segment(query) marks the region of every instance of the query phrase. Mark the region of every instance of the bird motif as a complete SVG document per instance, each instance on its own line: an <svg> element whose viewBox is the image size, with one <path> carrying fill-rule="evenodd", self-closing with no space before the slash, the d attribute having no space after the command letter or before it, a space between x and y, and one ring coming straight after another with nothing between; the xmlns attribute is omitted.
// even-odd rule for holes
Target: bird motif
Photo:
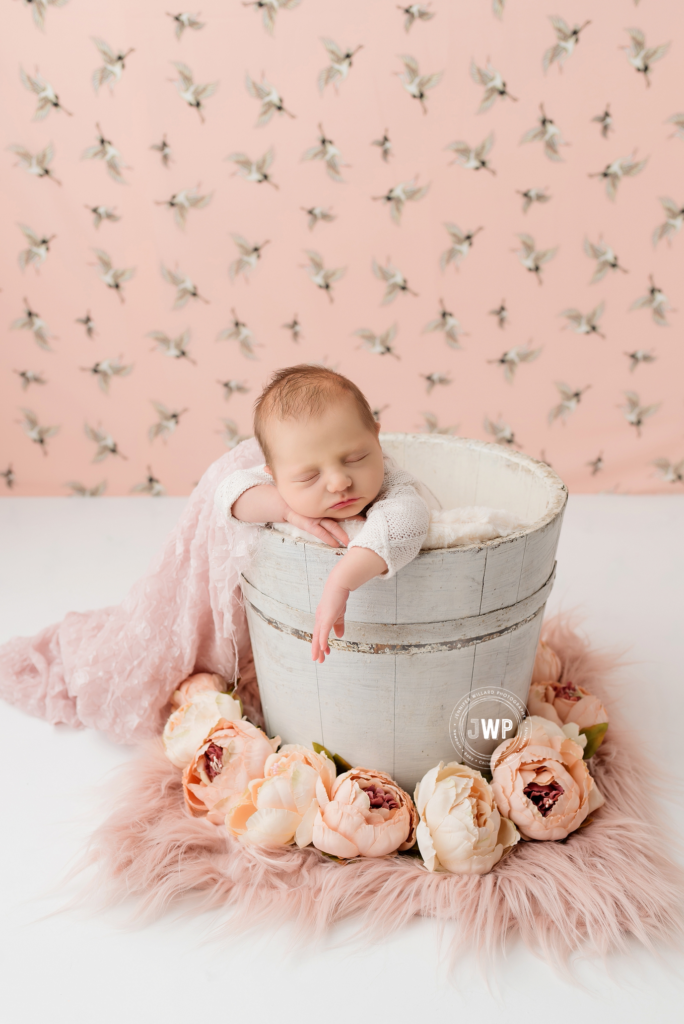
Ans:
<svg viewBox="0 0 684 1024"><path fill-rule="evenodd" d="M175 35L179 41L186 30L199 30L203 28L205 24L199 21L197 16L186 12L174 14L167 12L167 16L174 20Z"/></svg>
<svg viewBox="0 0 684 1024"><path fill-rule="evenodd" d="M516 346L504 352L498 359L486 361L489 363L503 366L504 377L507 382L512 384L515 376L515 372L522 363L528 363L536 360L541 353L541 348L537 349L532 349L527 346Z"/></svg>
<svg viewBox="0 0 684 1024"><path fill-rule="evenodd" d="M338 84L346 79L353 64L353 57L364 46L360 45L353 49L342 50L333 40L326 38L320 39L327 52L330 64L319 72L318 79L318 87L322 94L328 84L333 84L336 89Z"/></svg>
<svg viewBox="0 0 684 1024"><path fill-rule="evenodd" d="M30 385L32 384L45 385L47 382L40 372L29 370L13 370L20 378L22 390L27 390Z"/></svg>
<svg viewBox="0 0 684 1024"><path fill-rule="evenodd" d="M34 232L31 228L25 225L19 224L19 227L23 233L28 243L28 247L18 253L18 258L19 266L23 271L28 265L32 264L36 270L45 262L49 251L49 244L57 236L53 235L41 237Z"/></svg>
<svg viewBox="0 0 684 1024"><path fill-rule="evenodd" d="M164 167L168 168L173 159L171 147L166 138L166 134L164 134L160 142L150 146L150 149L160 153L161 161Z"/></svg>
<svg viewBox="0 0 684 1024"><path fill-rule="evenodd" d="M557 16L550 16L549 18L556 34L557 39L556 44L545 51L542 62L545 73L554 62L558 63L559 71L563 70L564 63L572 54L580 38L580 34L591 22L587 20L581 26L576 24L572 28L561 18Z"/></svg>
<svg viewBox="0 0 684 1024"><path fill-rule="evenodd" d="M223 431L218 431L222 436L224 443L229 450L231 450L244 440L250 436L240 434L238 426L234 420L225 418L221 418L221 422L224 424Z"/></svg>
<svg viewBox="0 0 684 1024"><path fill-rule="evenodd" d="M135 50L131 48L125 52L116 52L103 40L95 37L91 37L103 60L103 64L93 72L92 80L94 89L96 93L103 84L108 83L111 91L113 91L113 85L121 80L122 73L125 68L125 59Z"/></svg>
<svg viewBox="0 0 684 1024"><path fill-rule="evenodd" d="M99 497L106 491L107 481L104 480L90 488L77 481L69 481L64 485L72 490L72 496L85 497Z"/></svg>
<svg viewBox="0 0 684 1024"><path fill-rule="evenodd" d="M510 426L500 416L496 422L489 419L486 415L483 420L484 430L493 437L494 443L511 446L520 447L522 446L516 441L514 432Z"/></svg>
<svg viewBox="0 0 684 1024"><path fill-rule="evenodd" d="M187 188L173 194L169 199L162 201L155 201L156 205L166 206L173 211L175 222L180 229L185 229L187 216L190 209L203 209L212 201L213 193L205 195L198 194L199 184L196 188Z"/></svg>
<svg viewBox="0 0 684 1024"><path fill-rule="evenodd" d="M675 131L669 138L677 137L684 140L684 112L677 112L668 118L665 123L671 123L675 125Z"/></svg>
<svg viewBox="0 0 684 1024"><path fill-rule="evenodd" d="M461 350L462 348L459 340L461 336L466 336L461 327L460 323L451 311L447 310L442 299L440 299L440 311L437 317L428 323L423 329L422 333L440 331L444 332L446 344L452 349Z"/></svg>
<svg viewBox="0 0 684 1024"><path fill-rule="evenodd" d="M218 87L218 82L203 84L194 83L193 73L187 65L181 62L171 61L179 76L175 82L177 90L181 98L191 107L197 110L201 123L204 123L204 101L214 95Z"/></svg>
<svg viewBox="0 0 684 1024"><path fill-rule="evenodd" d="M424 114L427 114L426 100L428 91L438 85L442 77L442 72L421 76L418 61L412 55L398 55L404 66L404 72L396 72L401 82L403 87L412 98L419 101Z"/></svg>
<svg viewBox="0 0 684 1024"><path fill-rule="evenodd" d="M505 7L505 0L492 0L492 9L495 16L501 20L502 20Z"/></svg>
<svg viewBox="0 0 684 1024"><path fill-rule="evenodd" d="M217 341L224 340L234 340L238 342L239 348L242 355L247 358L253 360L257 359L254 347L260 344L256 340L251 330L245 322L240 321L234 308L231 311L233 318L231 326L221 331L217 337Z"/></svg>
<svg viewBox="0 0 684 1024"><path fill-rule="evenodd" d="M95 455L92 461L94 463L102 461L110 455L118 456L127 461L127 457L119 449L111 434L100 428L95 429L86 422L84 426L84 431L87 438L97 445Z"/></svg>
<svg viewBox="0 0 684 1024"><path fill-rule="evenodd" d="M313 229L319 221L330 222L336 219L330 210L319 206L315 206L308 208L300 207L300 209L308 215L308 226L309 230L314 230Z"/></svg>
<svg viewBox="0 0 684 1024"><path fill-rule="evenodd" d="M49 330L46 323L37 312L31 309L27 299L24 297L24 315L12 322L11 329L24 329L29 330L33 333L34 339L40 348L46 351L52 351L48 342L49 334Z"/></svg>
<svg viewBox="0 0 684 1024"><path fill-rule="evenodd" d="M540 111L541 115L538 120L538 125L524 134L520 140L521 144L538 141L543 143L544 153L551 161L563 161L558 149L559 145L570 145L562 137L561 131L553 120L546 115L544 104L540 104Z"/></svg>
<svg viewBox="0 0 684 1024"><path fill-rule="evenodd" d="M114 146L112 141L105 138L98 122L96 126L98 134L97 137L97 145L89 147L82 153L82 159L99 159L104 161L108 172L111 178L118 183L124 184L126 183L121 172L124 167L120 162L121 158L121 154Z"/></svg>
<svg viewBox="0 0 684 1024"><path fill-rule="evenodd" d="M232 281L237 275L242 274L247 278L250 272L256 267L257 263L261 257L261 250L269 243L269 239L259 244L251 244L241 235L233 234L232 237L238 249L240 256L229 265L229 274Z"/></svg>
<svg viewBox="0 0 684 1024"><path fill-rule="evenodd" d="M548 421L550 425L559 417L564 425L567 418L577 407L581 400L582 396L592 385L588 385L583 388L574 390L563 382L556 381L555 385L561 397L561 401L551 409L548 415Z"/></svg>
<svg viewBox="0 0 684 1024"><path fill-rule="evenodd" d="M13 488L15 481L15 476L12 465L9 463L7 469L1 472L0 473L0 477L4 477L6 486L9 490Z"/></svg>
<svg viewBox="0 0 684 1024"><path fill-rule="evenodd" d="M176 288L176 296L172 309L179 309L183 307L190 298L197 299L209 305L209 300L200 295L198 289L189 276L180 271L172 271L162 264L161 268L162 278Z"/></svg>
<svg viewBox="0 0 684 1024"><path fill-rule="evenodd" d="M91 316L88 309L84 317L76 319L74 322L82 324L84 327L88 338L92 339L97 332L96 330L94 321Z"/></svg>
<svg viewBox="0 0 684 1024"><path fill-rule="evenodd" d="M429 5L427 5L413 3L406 6L397 5L397 9L404 14L404 27L407 34L416 21L425 21L430 20L435 17L435 13L429 10Z"/></svg>
<svg viewBox="0 0 684 1024"><path fill-rule="evenodd" d="M250 95L260 101L261 106L256 126L262 126L269 122L275 113L285 114L291 118L296 118L294 114L285 108L283 99L277 89L262 76L261 82L255 82L247 73L246 78L246 86Z"/></svg>
<svg viewBox="0 0 684 1024"><path fill-rule="evenodd" d="M383 355L390 355L398 360L400 357L394 350L392 343L397 331L397 324L395 323L380 334L377 334L371 330L364 328L357 329L353 333L363 339L360 347L374 354Z"/></svg>
<svg viewBox="0 0 684 1024"><path fill-rule="evenodd" d="M64 6L69 0L23 0L24 6L30 6L32 11L33 19L35 24L39 29L44 30L45 20L47 10L49 6L58 7Z"/></svg>
<svg viewBox="0 0 684 1024"><path fill-rule="evenodd" d="M649 405L641 405L639 395L634 392L630 391L624 393L626 400L625 405L618 407L624 410L623 414L629 425L634 427L639 438L641 435L641 429L645 420L654 414L659 408L661 403L657 403Z"/></svg>
<svg viewBox="0 0 684 1024"><path fill-rule="evenodd" d="M20 66L20 78L26 89L34 93L37 98L37 106L33 120L37 121L45 118L53 110L60 110L68 116L72 116L70 111L66 110L59 101L59 97L50 83L45 80L37 69L33 77L28 74Z"/></svg>
<svg viewBox="0 0 684 1024"><path fill-rule="evenodd" d="M591 468L591 475L594 476L598 473L603 470L604 466L603 454L602 452L594 459L584 464L590 468Z"/></svg>
<svg viewBox="0 0 684 1024"><path fill-rule="evenodd" d="M24 418L21 424L22 428L29 439L40 447L45 457L48 453L47 448L47 440L57 434L60 430L60 426L41 426L35 413L31 410L26 408L21 408Z"/></svg>
<svg viewBox="0 0 684 1024"><path fill-rule="evenodd" d="M385 282L385 293L381 303L383 305L391 303L399 293L408 293L417 297L417 293L410 288L406 279L401 271L391 263L388 256L386 267L381 267L374 258L372 263L372 267L374 275Z"/></svg>
<svg viewBox="0 0 684 1024"><path fill-rule="evenodd" d="M472 246L473 239L483 228L479 227L473 231L465 233L458 225L451 223L445 223L444 225L449 235L451 243L449 248L442 253L440 257L440 266L443 272L452 261L457 270L459 264L468 254Z"/></svg>
<svg viewBox="0 0 684 1024"><path fill-rule="evenodd" d="M516 189L517 193L523 197L522 212L525 214L533 203L544 203L549 201L552 197L546 192L546 188L538 188L534 187L521 191Z"/></svg>
<svg viewBox="0 0 684 1024"><path fill-rule="evenodd" d="M325 162L327 174L333 181L340 182L344 181L341 175L340 167L349 165L340 163L342 157L340 151L335 145L332 139L326 137L322 124L318 123L319 137L317 144L307 149L302 156L302 161L319 160Z"/></svg>
<svg viewBox="0 0 684 1024"><path fill-rule="evenodd" d="M527 234L519 234L518 237L521 242L521 248L512 251L519 253L519 258L521 263L528 271L535 274L540 285L542 284L542 267L556 255L557 247L545 250L536 250L535 243L533 237Z"/></svg>
<svg viewBox="0 0 684 1024"><path fill-rule="evenodd" d="M629 358L630 362L629 367L631 373L642 363L646 364L656 361L656 355L646 350L639 349L632 352L625 352L624 354Z"/></svg>
<svg viewBox="0 0 684 1024"><path fill-rule="evenodd" d="M419 375L426 381L426 391L429 395L434 387L442 385L444 386L452 384L453 382L447 373L439 372L433 372L429 374L423 374Z"/></svg>
<svg viewBox="0 0 684 1024"><path fill-rule="evenodd" d="M108 253L100 249L93 249L97 260L97 265L99 268L99 277L107 287L113 289L118 295L121 302L125 302L122 287L123 284L132 279L135 273L135 268L124 268L118 269L113 267L111 259Z"/></svg>
<svg viewBox="0 0 684 1024"><path fill-rule="evenodd" d="M147 494L153 497L158 497L166 494L166 489L161 483L159 479L155 477L149 464L147 467L147 478L142 482L135 484L131 489L131 493L138 493Z"/></svg>
<svg viewBox="0 0 684 1024"><path fill-rule="evenodd" d="M606 193L610 200L615 200L618 186L623 178L632 177L640 173L648 163L648 158L637 162L633 155L619 158L606 165L602 171L587 174L588 176L603 179L606 183Z"/></svg>
<svg viewBox="0 0 684 1024"><path fill-rule="evenodd" d="M589 283L593 284L603 279L609 270L618 270L624 273L628 273L627 269L623 267L619 264L618 256L614 252L612 248L605 243L599 237L599 242L595 244L585 238L583 245L585 253L588 257L596 260L596 267Z"/></svg>
<svg viewBox="0 0 684 1024"><path fill-rule="evenodd" d="M629 28L627 30L631 41L629 46L618 47L626 52L628 61L637 72L643 74L647 88L651 85L650 76L652 64L664 57L669 49L669 43L650 48L646 47L646 42L644 32L637 28Z"/></svg>
<svg viewBox="0 0 684 1024"><path fill-rule="evenodd" d="M610 109L610 105L606 104L604 111L590 120L594 123L598 123L601 127L600 130L603 138L608 139L610 131L614 129L613 118Z"/></svg>
<svg viewBox="0 0 684 1024"><path fill-rule="evenodd" d="M251 6L258 10L262 10L262 19L264 27L269 34L273 34L277 13L281 10L291 10L299 5L300 0L247 0L243 0L243 6L247 7Z"/></svg>
<svg viewBox="0 0 684 1024"><path fill-rule="evenodd" d="M651 309L653 321L660 326L670 326L666 318L666 313L670 306L669 300L665 294L656 286L652 275L649 275L649 280L650 286L646 295L639 298L632 303L630 310L640 309L644 308Z"/></svg>
<svg viewBox="0 0 684 1024"><path fill-rule="evenodd" d="M128 376L131 372L133 368L133 364L125 365L119 359L106 359L96 362L92 367L80 367L81 371L90 373L96 377L101 390L107 395L109 392L109 386L112 379L116 376Z"/></svg>
<svg viewBox="0 0 684 1024"><path fill-rule="evenodd" d="M185 414L188 410L172 411L161 403L153 400L151 403L154 407L158 416L158 421L150 426L148 434L151 443L158 437L165 441L175 431L180 421L180 417Z"/></svg>
<svg viewBox="0 0 684 1024"><path fill-rule="evenodd" d="M39 178L47 178L55 182L56 184L61 185L61 181L57 179L49 165L52 161L54 156L54 149L52 143L50 143L37 153L33 154L25 147L21 145L11 145L7 148L18 156L19 162L30 175Z"/></svg>
<svg viewBox="0 0 684 1024"><path fill-rule="evenodd" d="M306 268L313 283L319 288L326 292L331 303L333 302L332 285L341 279L346 272L346 267L330 269L326 269L322 256L317 252L313 250L305 250L307 256L309 260L309 266Z"/></svg>
<svg viewBox="0 0 684 1024"><path fill-rule="evenodd" d="M380 418L382 414L386 409L390 407L389 404L384 405L384 406L377 408L371 410L373 417L376 422L380 422Z"/></svg>
<svg viewBox="0 0 684 1024"><path fill-rule="evenodd" d="M298 343L301 336L301 326L296 313L291 322L282 324L281 327L286 330L290 331L292 342Z"/></svg>
<svg viewBox="0 0 684 1024"><path fill-rule="evenodd" d="M400 222L405 203L409 201L417 201L423 198L429 190L430 184L423 186L417 186L417 176L409 181L402 182L388 190L384 195L370 197L376 201L381 201L389 205L391 218L396 224Z"/></svg>
<svg viewBox="0 0 684 1024"><path fill-rule="evenodd" d="M467 169L478 171L484 169L495 176L496 172L490 165L487 157L491 150L494 140L494 133L490 133L476 148L471 148L468 143L460 140L455 141L445 146L446 150L454 152L456 155L452 163Z"/></svg>
<svg viewBox="0 0 684 1024"><path fill-rule="evenodd" d="M440 435L455 436L459 428L459 424L447 426L440 426L436 415L431 412L421 412L424 419L423 429L426 433Z"/></svg>
<svg viewBox="0 0 684 1024"><path fill-rule="evenodd" d="M274 160L274 149L272 147L255 162L246 154L242 152L234 152L226 158L235 163L237 168L234 173L246 180L258 184L267 183L276 189L280 188L272 179L268 172Z"/></svg>
<svg viewBox="0 0 684 1024"><path fill-rule="evenodd" d="M161 350L166 356L176 359L184 359L194 365L197 365L196 361L189 355L187 350L190 340L190 329L188 328L181 334L174 338L170 338L167 334L161 331L156 331L148 332L147 336L153 339L157 342L157 346L153 347L152 352L156 349Z"/></svg>
<svg viewBox="0 0 684 1024"><path fill-rule="evenodd" d="M560 315L566 317L568 322L560 329L565 329L571 327L574 333L584 335L596 334L602 338L606 338L599 328L598 323L604 311L604 303L602 302L587 314L584 314L574 308L569 308L562 311Z"/></svg>
<svg viewBox="0 0 684 1024"><path fill-rule="evenodd" d="M657 458L650 463L655 467L660 478L669 483L680 483L684 482L684 458L675 464L665 458Z"/></svg>
<svg viewBox="0 0 684 1024"><path fill-rule="evenodd" d="M111 208L101 205L91 207L84 203L86 209L93 214L93 223L95 228L97 229L103 221L107 220L113 222L117 222L121 219L119 215L116 215L115 208Z"/></svg>
<svg viewBox="0 0 684 1024"><path fill-rule="evenodd" d="M471 61L470 72L472 79L478 84L483 86L485 90L477 113L482 113L490 108L497 98L508 98L517 103L517 99L508 92L506 83L499 72L494 68L488 58L486 67L482 68Z"/></svg>
<svg viewBox="0 0 684 1024"><path fill-rule="evenodd" d="M655 247L661 239L666 238L671 245L671 238L670 236L680 231L684 222L684 205L680 208L675 201L668 197L660 197L660 202L665 212L666 218L665 222L657 227L654 231L653 236L653 243Z"/></svg>
<svg viewBox="0 0 684 1024"><path fill-rule="evenodd" d="M217 380L216 382L222 386L223 390L224 400L229 401L233 394L244 394L248 393L250 389L246 386L246 382L235 379L228 379L230 380L223 381Z"/></svg>
<svg viewBox="0 0 684 1024"><path fill-rule="evenodd" d="M393 150L391 141L389 136L388 129L385 130L381 138L373 140L370 144L379 148L380 148L382 160L387 163L388 162Z"/></svg>
<svg viewBox="0 0 684 1024"><path fill-rule="evenodd" d="M501 302L499 307L488 311L488 315L496 316L499 328L503 329L508 321L509 313L505 303L505 298Z"/></svg>

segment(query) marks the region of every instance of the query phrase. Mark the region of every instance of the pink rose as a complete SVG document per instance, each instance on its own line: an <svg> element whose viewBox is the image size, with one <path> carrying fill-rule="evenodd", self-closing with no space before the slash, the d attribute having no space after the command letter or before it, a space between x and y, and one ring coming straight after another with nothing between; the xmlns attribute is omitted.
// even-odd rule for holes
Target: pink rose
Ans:
<svg viewBox="0 0 684 1024"><path fill-rule="evenodd" d="M251 780L262 778L267 758L275 751L280 743L280 737L269 739L264 732L245 719L233 722L222 719L210 731L183 772L183 786L186 805L194 816L206 816L215 824L223 824L228 808L239 799Z"/></svg>
<svg viewBox="0 0 684 1024"><path fill-rule="evenodd" d="M598 699L583 687L569 682L562 684L558 682L538 682L531 685L528 698L528 708L530 715L543 717L560 726L573 722L581 729L589 728L609 721L607 711Z"/></svg>
<svg viewBox="0 0 684 1024"><path fill-rule="evenodd" d="M409 848L415 844L418 815L410 796L404 791L385 773L364 768L355 768L337 777L329 799L322 784L318 782L316 795L320 806L313 827L313 845L323 852L345 859L361 856L378 857Z"/></svg>
<svg viewBox="0 0 684 1024"><path fill-rule="evenodd" d="M184 680L173 694L171 700L174 707L179 708L185 704L193 701L200 693L209 692L227 692L229 688L227 681L221 675L210 673L197 673Z"/></svg>
<svg viewBox="0 0 684 1024"><path fill-rule="evenodd" d="M587 816L605 802L587 768L582 747L569 736L578 736L576 723L571 723L562 728L544 717L532 716L523 721L516 736L499 745L491 756L492 790L500 813L514 822L523 836L529 839L548 840L562 839L580 826Z"/></svg>
<svg viewBox="0 0 684 1024"><path fill-rule="evenodd" d="M533 669L532 682L559 681L562 670L562 665L559 657L553 649L543 641L540 641L538 645Z"/></svg>
<svg viewBox="0 0 684 1024"><path fill-rule="evenodd" d="M335 764L326 755L300 745L286 744L276 753L270 754L264 765L263 777L251 781L239 801L230 807L225 819L226 826L231 833L247 843L282 846L295 842L300 848L311 843L314 822L319 806L316 794L318 783L322 784L325 794L329 798L336 776Z"/></svg>

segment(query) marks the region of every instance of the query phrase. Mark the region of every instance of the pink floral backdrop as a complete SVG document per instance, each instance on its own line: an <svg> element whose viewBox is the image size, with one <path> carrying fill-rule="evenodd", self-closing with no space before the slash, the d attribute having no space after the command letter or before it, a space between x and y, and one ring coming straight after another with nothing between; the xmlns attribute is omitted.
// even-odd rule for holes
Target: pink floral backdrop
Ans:
<svg viewBox="0 0 684 1024"><path fill-rule="evenodd" d="M363 388L386 430L447 430L515 445L554 466L573 491L678 492L684 475L683 247L684 169L684 10L669 0L438 0L415 6L390 0L203 0L200 11L170 8L169 0L14 0L3 5L2 249L0 279L2 342L0 493L23 495L86 493L188 493L209 463L251 431L251 404L273 369L297 362L323 362L352 377Z"/></svg>

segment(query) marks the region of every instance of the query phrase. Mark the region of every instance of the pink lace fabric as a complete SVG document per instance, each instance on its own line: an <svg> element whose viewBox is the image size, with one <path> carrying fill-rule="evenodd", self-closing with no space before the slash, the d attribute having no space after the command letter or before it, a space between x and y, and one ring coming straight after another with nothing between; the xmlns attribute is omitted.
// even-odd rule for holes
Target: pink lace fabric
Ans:
<svg viewBox="0 0 684 1024"><path fill-rule="evenodd" d="M121 605L79 613L74 612L30 638L17 637L0 647L0 697L26 711L54 723L93 727L126 744L160 733L170 695L181 681L194 672L209 671L234 681L242 664L250 662L251 648L238 582L240 572L247 563L256 534L255 526L225 519L215 506L214 491L230 472L264 463L263 455L256 441L250 438L210 465L192 494L183 515L145 575L137 581Z"/></svg>

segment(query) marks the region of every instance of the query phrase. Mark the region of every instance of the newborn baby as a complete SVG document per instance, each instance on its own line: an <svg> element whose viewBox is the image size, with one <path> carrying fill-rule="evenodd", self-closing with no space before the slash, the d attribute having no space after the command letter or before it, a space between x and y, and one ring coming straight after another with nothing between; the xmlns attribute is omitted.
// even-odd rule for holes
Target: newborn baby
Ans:
<svg viewBox="0 0 684 1024"><path fill-rule="evenodd" d="M383 452L378 439L380 424L375 421L366 398L354 383L336 372L320 367L300 365L277 371L255 405L254 432L266 459L264 466L234 472L218 487L215 500L226 516L250 523L290 523L332 546L348 548L329 575L316 614L312 642L312 660L322 663L330 652L328 640L332 628L337 638L344 635L344 617L349 593L375 577L390 578L417 555L427 535L430 520L428 506L418 492L418 482ZM339 522L347 519L365 519L365 524L351 542Z"/></svg>

